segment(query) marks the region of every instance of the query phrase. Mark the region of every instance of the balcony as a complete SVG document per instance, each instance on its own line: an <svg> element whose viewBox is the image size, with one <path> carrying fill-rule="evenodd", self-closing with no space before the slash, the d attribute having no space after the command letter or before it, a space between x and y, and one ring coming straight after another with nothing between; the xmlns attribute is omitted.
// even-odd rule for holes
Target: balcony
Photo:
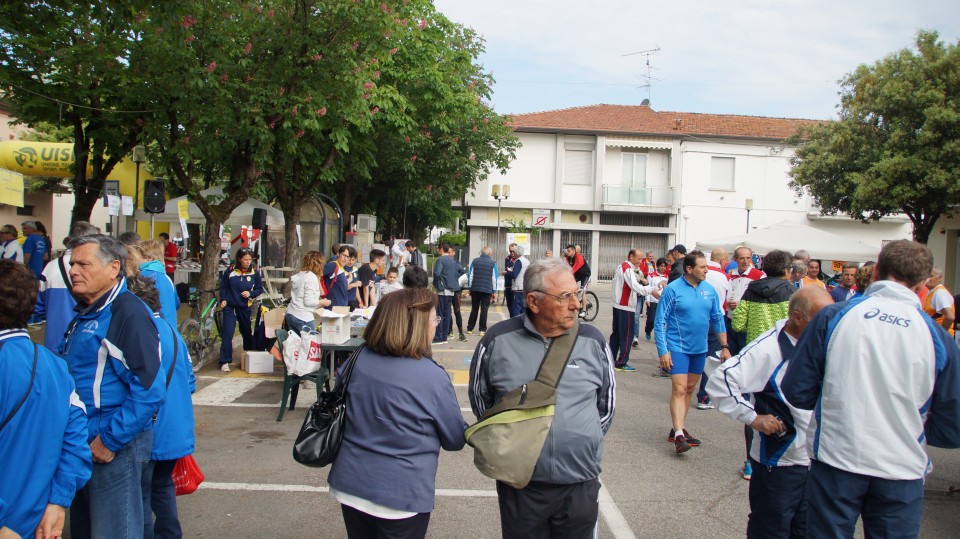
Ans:
<svg viewBox="0 0 960 539"><path fill-rule="evenodd" d="M674 191L672 187L633 187L614 184L603 184L603 204L605 210L615 209L612 207L635 207L639 206L657 208L672 209L674 205Z"/></svg>

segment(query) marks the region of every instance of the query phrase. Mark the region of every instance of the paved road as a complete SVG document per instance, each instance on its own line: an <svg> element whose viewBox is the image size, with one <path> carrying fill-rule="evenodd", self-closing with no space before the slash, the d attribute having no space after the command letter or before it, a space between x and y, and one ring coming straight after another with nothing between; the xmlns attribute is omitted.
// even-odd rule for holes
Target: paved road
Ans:
<svg viewBox="0 0 960 539"><path fill-rule="evenodd" d="M225 375L208 366L201 374L196 395L197 459L207 476L200 491L179 500L185 537L304 537L337 538L345 536L338 506L326 492L326 470L316 470L297 465L290 456L292 444L303 417L303 408L312 401L310 389L302 390L297 410L286 414L283 422L275 422L282 385L278 377L250 377L239 371ZM637 373L617 373L617 414L607 439L602 479L600 537L628 538L637 537L743 537L748 510L747 486L736 471L743 459L742 428L715 411L691 410L688 427L704 444L679 457L665 438L670 427L666 402L669 394L668 380L653 378L655 350L651 343L644 342L631 354ZM458 453L442 453L437 481L438 497L428 536L435 538L496 538L501 533L493 482L474 470L470 448ZM931 450L935 470L929 481L921 537L956 537L960 524L960 495L943 495L949 485L960 485L960 451ZM478 336L474 335L465 343L454 341L436 350L436 357L461 384ZM609 286L596 286L603 305L595 325L606 333L610 329ZM468 422L472 420L465 386L455 387ZM491 315L494 320L506 317L503 307L495 307Z"/></svg>

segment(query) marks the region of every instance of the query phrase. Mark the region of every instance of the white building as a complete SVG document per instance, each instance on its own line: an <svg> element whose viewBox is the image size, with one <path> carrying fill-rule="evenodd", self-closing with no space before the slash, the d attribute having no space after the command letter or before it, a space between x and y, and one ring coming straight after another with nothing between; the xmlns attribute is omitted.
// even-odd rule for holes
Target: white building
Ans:
<svg viewBox="0 0 960 539"><path fill-rule="evenodd" d="M507 174L494 173L464 200L471 253L488 244L505 256L505 223L510 219L531 223L532 209L550 209L549 229L534 246L533 258L539 258L547 248L556 252L568 244L580 244L596 278L608 279L631 247L653 250L659 257L675 243L683 243L691 250L697 241L741 234L748 229L784 221L800 222L823 230L850 236L879 248L883 241L912 237L909 220L893 218L866 225L845 217L821 217L810 197L797 195L788 185L789 160L795 150L783 143L801 127L816 122L809 120L654 111L648 106L597 105L513 116L513 126L522 144ZM492 184L509 185L510 197L501 201L501 240L496 239L498 203L491 195Z"/></svg>

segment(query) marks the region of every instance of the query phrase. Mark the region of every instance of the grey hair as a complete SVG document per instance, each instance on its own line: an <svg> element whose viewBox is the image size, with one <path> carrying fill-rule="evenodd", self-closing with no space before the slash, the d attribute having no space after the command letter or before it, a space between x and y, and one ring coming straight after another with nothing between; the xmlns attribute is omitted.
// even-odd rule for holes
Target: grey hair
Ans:
<svg viewBox="0 0 960 539"><path fill-rule="evenodd" d="M99 245L97 255L101 262L105 265L115 260L120 261L120 271L119 276L123 277L126 273L127 249L117 239L101 234L91 234L72 238L67 248L74 249L82 245L91 244Z"/></svg>
<svg viewBox="0 0 960 539"><path fill-rule="evenodd" d="M492 256L493 252L492 248L488 246L484 246L481 250L481 254L487 255L488 256Z"/></svg>
<svg viewBox="0 0 960 539"><path fill-rule="evenodd" d="M795 259L801 259L806 261L810 261L811 256L808 251L804 249L799 249L801 250L796 251L793 257Z"/></svg>
<svg viewBox="0 0 960 539"><path fill-rule="evenodd" d="M531 263L524 274L524 295L533 292L542 292L544 288L544 282L546 277L550 275L562 273L570 273L570 265L561 258L542 258Z"/></svg>
<svg viewBox="0 0 960 539"><path fill-rule="evenodd" d="M524 247L521 245L515 245L516 253L519 256L523 256L525 253Z"/></svg>
<svg viewBox="0 0 960 539"><path fill-rule="evenodd" d="M73 224L70 233L70 238L73 238L100 233L99 229L87 221L78 221Z"/></svg>
<svg viewBox="0 0 960 539"><path fill-rule="evenodd" d="M37 229L37 225L35 221L25 221L21 223L21 229L24 228L30 228L35 230Z"/></svg>
<svg viewBox="0 0 960 539"><path fill-rule="evenodd" d="M943 271L941 267L934 266L931 271L931 277L936 278L936 277L940 277L943 275Z"/></svg>
<svg viewBox="0 0 960 539"><path fill-rule="evenodd" d="M796 273L802 277L806 275L807 269L807 264L803 262L803 260L798 259L791 262L790 267L791 272Z"/></svg>

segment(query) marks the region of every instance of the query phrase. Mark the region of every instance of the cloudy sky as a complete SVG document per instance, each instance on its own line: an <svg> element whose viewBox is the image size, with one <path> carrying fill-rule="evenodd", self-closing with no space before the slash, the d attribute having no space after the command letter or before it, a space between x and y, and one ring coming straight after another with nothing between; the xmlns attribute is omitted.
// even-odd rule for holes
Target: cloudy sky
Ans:
<svg viewBox="0 0 960 539"><path fill-rule="evenodd" d="M690 0L671 2L640 0L435 0L436 8L451 19L477 30L486 40L486 53L480 60L497 81L492 102L499 113L521 113L595 104L639 104L648 94L644 77L648 57L653 79L649 97L655 110L825 119L835 117L839 79L862 63L871 63L892 52L912 46L917 29L935 29L946 43L956 43L960 35L960 4L954 0L829 0ZM647 56L631 53L659 48L659 52Z"/></svg>

